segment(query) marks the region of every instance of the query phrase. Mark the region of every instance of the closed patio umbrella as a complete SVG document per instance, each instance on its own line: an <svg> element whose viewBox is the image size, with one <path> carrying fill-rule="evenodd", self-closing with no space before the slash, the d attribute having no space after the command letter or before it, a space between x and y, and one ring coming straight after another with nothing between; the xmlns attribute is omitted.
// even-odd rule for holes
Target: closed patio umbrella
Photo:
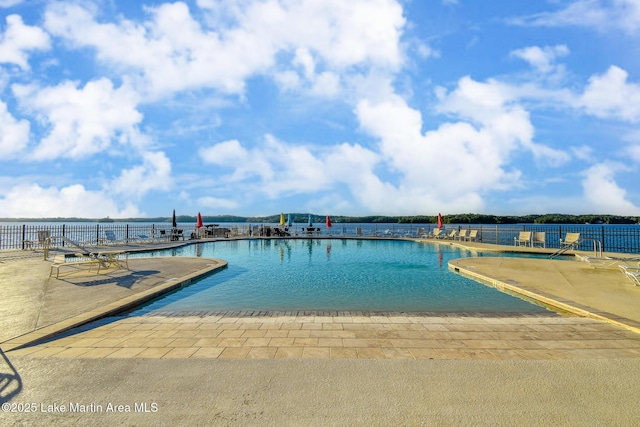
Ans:
<svg viewBox="0 0 640 427"><path fill-rule="evenodd" d="M176 217L175 209L173 210L172 221L172 226L174 229L177 228L177 224Z"/></svg>
<svg viewBox="0 0 640 427"><path fill-rule="evenodd" d="M437 222L437 228L439 229L443 228L443 219L441 214L439 212Z"/></svg>

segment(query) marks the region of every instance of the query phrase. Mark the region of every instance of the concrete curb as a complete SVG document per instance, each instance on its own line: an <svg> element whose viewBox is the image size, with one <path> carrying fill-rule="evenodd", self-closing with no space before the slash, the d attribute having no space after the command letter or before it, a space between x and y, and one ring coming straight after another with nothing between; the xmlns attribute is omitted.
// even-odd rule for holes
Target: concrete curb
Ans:
<svg viewBox="0 0 640 427"><path fill-rule="evenodd" d="M546 306L579 316L602 321L628 330L640 334L640 327L633 325L636 322L614 314L601 311L567 300L562 301L555 297L528 290L522 287L514 284L510 284L498 279L482 274L475 272L460 266L456 261L459 260L453 260L448 263L449 268L465 276L484 284L495 288L504 292L516 294L538 302Z"/></svg>
<svg viewBox="0 0 640 427"><path fill-rule="evenodd" d="M79 326L107 317L115 315L177 289L185 286L207 275L224 268L228 265L227 261L216 259L211 259L212 263L209 267L202 269L178 278L174 278L154 287L131 296L70 318L8 340L0 344L0 349L5 352L28 346Z"/></svg>

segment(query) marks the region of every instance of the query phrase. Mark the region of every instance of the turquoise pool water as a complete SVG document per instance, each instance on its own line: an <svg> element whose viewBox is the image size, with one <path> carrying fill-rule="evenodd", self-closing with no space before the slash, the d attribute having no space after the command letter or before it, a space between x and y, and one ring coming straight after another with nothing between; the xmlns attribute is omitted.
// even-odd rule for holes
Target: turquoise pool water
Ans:
<svg viewBox="0 0 640 427"><path fill-rule="evenodd" d="M451 259L473 255L469 252L456 248L414 242L385 240L317 239L275 239L271 240L251 240L223 241L191 245L176 249L151 252L143 256L195 256L219 258L229 261L229 267L149 304L131 314L140 315L152 312L265 310L406 311L520 313L539 313L546 309L478 283L448 270L447 262Z"/></svg>

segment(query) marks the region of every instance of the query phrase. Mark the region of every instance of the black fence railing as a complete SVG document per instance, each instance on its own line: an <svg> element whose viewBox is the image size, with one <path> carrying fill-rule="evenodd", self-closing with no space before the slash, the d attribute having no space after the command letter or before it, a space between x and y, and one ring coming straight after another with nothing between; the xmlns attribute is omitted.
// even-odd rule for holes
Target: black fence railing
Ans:
<svg viewBox="0 0 640 427"><path fill-rule="evenodd" d="M560 248L560 239L564 239L567 233L580 233L581 243L577 249L588 251L594 250L594 242L598 242L602 251L624 253L640 253L640 225L536 225L532 224L512 225L470 225L446 224L442 233L447 235L453 232L477 230L476 240L485 244L514 245L514 238L518 237L520 232L544 232L544 243L547 248ZM40 248L47 237L63 237L84 246L107 244L115 239L119 242L130 242L144 239L169 240L172 228L170 224L44 224L0 225L0 250ZM419 237L429 234L436 228L436 224L408 224L334 223L330 229L324 224L281 226L270 224L221 224L213 230L222 232L210 233L214 237L259 236L279 236L284 235L318 237L338 237L342 236L357 237ZM178 228L184 231L181 236L188 240L194 230L194 224L178 224ZM52 247L69 245L63 239L53 239Z"/></svg>

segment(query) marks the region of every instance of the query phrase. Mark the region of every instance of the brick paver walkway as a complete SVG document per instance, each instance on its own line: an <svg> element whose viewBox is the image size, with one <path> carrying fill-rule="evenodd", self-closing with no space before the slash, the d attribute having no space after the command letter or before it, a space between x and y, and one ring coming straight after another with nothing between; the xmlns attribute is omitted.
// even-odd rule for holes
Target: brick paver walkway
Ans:
<svg viewBox="0 0 640 427"><path fill-rule="evenodd" d="M71 332L60 338L38 345L12 351L7 354L38 357L111 358L391 358L424 359L551 359L640 358L640 335L598 320L549 314L506 317L502 315L416 315L392 313L331 313L327 314L299 313L260 313L192 313L188 316L168 315L108 319Z"/></svg>

